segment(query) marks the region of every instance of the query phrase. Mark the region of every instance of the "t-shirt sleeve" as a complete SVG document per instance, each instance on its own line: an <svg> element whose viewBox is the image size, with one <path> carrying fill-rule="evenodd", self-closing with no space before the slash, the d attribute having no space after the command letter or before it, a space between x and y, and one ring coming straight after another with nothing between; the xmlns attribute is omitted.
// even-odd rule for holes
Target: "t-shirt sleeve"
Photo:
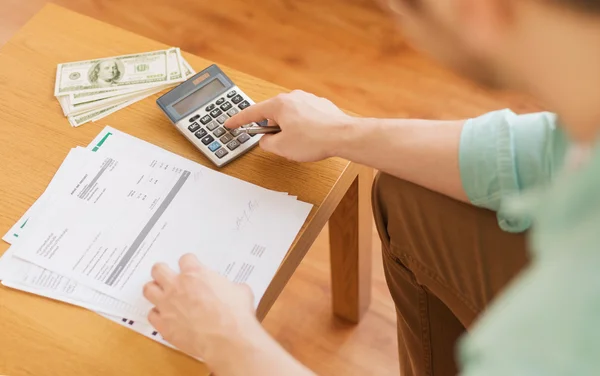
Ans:
<svg viewBox="0 0 600 376"><path fill-rule="evenodd" d="M566 136L557 128L557 116L551 113L541 113L518 115L509 110L500 110L477 118L471 119L466 122L461 135L459 157L461 180L468 198L473 205L496 211L499 225L504 231L515 232L525 231L530 225L530 219L505 213L502 208L503 200L526 189L548 183L562 164L567 146Z"/></svg>

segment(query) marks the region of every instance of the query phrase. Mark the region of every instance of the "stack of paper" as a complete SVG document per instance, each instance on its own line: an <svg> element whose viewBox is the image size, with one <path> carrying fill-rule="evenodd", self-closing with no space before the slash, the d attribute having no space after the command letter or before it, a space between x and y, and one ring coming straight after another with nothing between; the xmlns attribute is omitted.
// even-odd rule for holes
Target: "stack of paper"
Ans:
<svg viewBox="0 0 600 376"><path fill-rule="evenodd" d="M44 193L3 238L12 245L0 260L0 280L6 286L87 308L162 343L162 339L147 323L146 316L151 306L142 296L143 285L151 280L150 269L156 262L164 262L178 271L178 260L183 254L194 253L206 265L238 283L247 283L254 292L257 305L310 212L312 206L284 193L271 191L217 172L107 126L87 148L76 148L70 151Z"/></svg>
<svg viewBox="0 0 600 376"><path fill-rule="evenodd" d="M58 64L55 86L55 94L61 106L71 125L76 127L90 121L96 121L136 102L163 90L174 86L192 76L195 72L181 55L179 48L172 48L164 50L92 60Z"/></svg>

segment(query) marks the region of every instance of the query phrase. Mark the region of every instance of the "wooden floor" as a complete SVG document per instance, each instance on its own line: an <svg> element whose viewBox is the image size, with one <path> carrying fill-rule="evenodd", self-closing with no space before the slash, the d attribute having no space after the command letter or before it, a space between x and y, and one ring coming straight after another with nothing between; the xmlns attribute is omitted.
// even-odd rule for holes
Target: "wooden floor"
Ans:
<svg viewBox="0 0 600 376"><path fill-rule="evenodd" d="M145 0L54 0L60 5L142 35L179 47L185 50L287 87L303 89L329 98L342 107L365 116L409 117L450 119L475 116L487 111L508 107L520 113L540 109L533 101L512 95L492 94L460 79L410 49L398 34L395 26L374 4L374 0L173 0L156 2ZM383 278L379 243L374 234L373 302L370 310L360 325L354 327L331 318L330 309L328 235L326 230L318 239L264 322L265 328L295 356L321 375L398 375L394 308ZM0 0L0 46L44 4L46 0Z"/></svg>

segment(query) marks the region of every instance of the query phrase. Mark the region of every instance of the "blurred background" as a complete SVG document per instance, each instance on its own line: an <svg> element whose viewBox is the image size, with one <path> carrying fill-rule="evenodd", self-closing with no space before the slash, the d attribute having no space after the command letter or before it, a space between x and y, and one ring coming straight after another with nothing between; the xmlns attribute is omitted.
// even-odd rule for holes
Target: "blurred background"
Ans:
<svg viewBox="0 0 600 376"><path fill-rule="evenodd" d="M410 48L403 39L397 26L372 0L178 0L159 1L138 0L55 0L51 2L127 30L170 45L291 89L302 89L330 99L343 108L368 117L395 117L435 119L454 119L472 117L489 111L508 107L519 113L537 111L541 106L530 99L506 93L492 93L459 78ZM384 282L378 236L373 232L373 300L369 312L357 327L332 318L330 299L328 236L326 229L318 239L264 321L265 328L292 354L320 375L398 375L398 366L394 307ZM0 0L0 47L23 25L49 1L41 0ZM199 71L205 67L193 67Z"/></svg>

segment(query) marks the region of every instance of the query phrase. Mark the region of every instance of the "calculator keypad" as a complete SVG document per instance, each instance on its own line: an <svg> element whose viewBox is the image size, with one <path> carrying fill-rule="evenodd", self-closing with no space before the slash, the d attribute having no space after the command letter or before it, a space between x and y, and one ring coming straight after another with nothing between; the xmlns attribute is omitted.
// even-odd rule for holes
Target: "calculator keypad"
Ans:
<svg viewBox="0 0 600 376"><path fill-rule="evenodd" d="M213 135L218 138L225 134L226 132L226 130L224 128L220 127L215 130L214 129Z"/></svg>
<svg viewBox="0 0 600 376"><path fill-rule="evenodd" d="M207 145L213 142L214 141L214 137L210 135L207 135L201 140L204 145Z"/></svg>
<svg viewBox="0 0 600 376"><path fill-rule="evenodd" d="M190 123L187 127L188 131L201 141L205 148L203 152L212 154L219 159L223 159L230 154L237 155L239 149L246 150L241 146L251 140L253 136L243 132L239 129L230 130L222 126L228 118L234 116L244 109L250 106L249 100L247 100L235 90L231 90L207 104L203 108L199 110L205 112L192 116L188 119Z"/></svg>
<svg viewBox="0 0 600 376"><path fill-rule="evenodd" d="M227 144L227 146L230 150L234 150L241 145L240 144L240 143L236 140L234 140Z"/></svg>
<svg viewBox="0 0 600 376"><path fill-rule="evenodd" d="M229 142L233 139L233 136L230 134L225 134L224 136L220 138L220 140L223 144L227 144Z"/></svg>
<svg viewBox="0 0 600 376"><path fill-rule="evenodd" d="M201 123L204 125L205 125L211 121L212 121L212 118L208 115L206 115L200 119Z"/></svg>
<svg viewBox="0 0 600 376"><path fill-rule="evenodd" d="M221 147L221 145L218 141L214 141L208 147L213 153Z"/></svg>
<svg viewBox="0 0 600 376"><path fill-rule="evenodd" d="M232 106L230 102L227 102L220 106L220 108L221 110L226 112L227 111L232 108Z"/></svg>
<svg viewBox="0 0 600 376"><path fill-rule="evenodd" d="M243 97L240 95L235 95L231 100L233 103L237 105L239 103L243 101Z"/></svg>
<svg viewBox="0 0 600 376"><path fill-rule="evenodd" d="M199 129L201 128L199 124L196 122L192 124L187 128L192 132L196 132Z"/></svg>
<svg viewBox="0 0 600 376"><path fill-rule="evenodd" d="M205 129L202 129L198 130L195 134L196 137L200 139L207 135L207 131Z"/></svg>
<svg viewBox="0 0 600 376"><path fill-rule="evenodd" d="M236 129L231 129L229 132L235 137L236 137L242 133L242 130L239 128L234 128Z"/></svg>
<svg viewBox="0 0 600 376"><path fill-rule="evenodd" d="M224 123L227 119L228 117L226 115L222 115L216 118L218 119L216 119L220 124L224 124Z"/></svg>
<svg viewBox="0 0 600 376"><path fill-rule="evenodd" d="M213 121L209 123L206 127L209 131L212 131L216 129L219 125L216 121Z"/></svg>
<svg viewBox="0 0 600 376"><path fill-rule="evenodd" d="M215 152L215 155L220 159L221 159L228 154L228 152L225 148L221 148Z"/></svg>
<svg viewBox="0 0 600 376"><path fill-rule="evenodd" d="M250 139L250 136L246 133L242 133L237 139L237 140L241 145Z"/></svg>

